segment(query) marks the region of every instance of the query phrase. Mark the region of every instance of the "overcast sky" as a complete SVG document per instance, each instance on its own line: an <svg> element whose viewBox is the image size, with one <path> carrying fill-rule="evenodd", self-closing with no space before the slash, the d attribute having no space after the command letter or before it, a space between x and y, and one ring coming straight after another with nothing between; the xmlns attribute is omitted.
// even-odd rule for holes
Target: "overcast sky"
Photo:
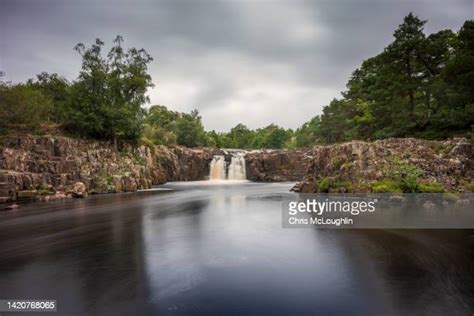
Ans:
<svg viewBox="0 0 474 316"><path fill-rule="evenodd" d="M23 81L43 71L56 72L72 80L78 75L80 58L73 48L77 42L91 43L98 37L110 44L115 35L120 34L126 39L124 45L144 48L155 58L149 69L156 87L150 91L151 104L161 104L175 110L187 112L196 107L200 112L206 128L224 131L241 122L252 128L261 127L273 122L282 126L295 128L321 112L322 107L343 90L351 73L365 59L378 53L391 41L394 29L410 11L428 21L425 30L429 33L448 28L458 30L464 21L474 17L474 0L339 0L315 1L239 0L217 1L212 0L120 1L100 1L0 0L0 70L4 70L6 79L14 82Z"/></svg>

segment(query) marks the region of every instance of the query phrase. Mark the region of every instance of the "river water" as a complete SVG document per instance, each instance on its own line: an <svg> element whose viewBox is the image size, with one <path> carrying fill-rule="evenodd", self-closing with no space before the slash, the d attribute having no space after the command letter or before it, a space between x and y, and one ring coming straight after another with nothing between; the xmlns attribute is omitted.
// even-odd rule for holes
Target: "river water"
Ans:
<svg viewBox="0 0 474 316"><path fill-rule="evenodd" d="M413 231L286 229L282 229L280 200L293 184L263 184L227 181L176 183L159 186L163 191L96 196L85 199L26 205L19 209L0 213L0 299L57 299L58 311L55 315L316 315L472 315L474 311L474 235L472 231L435 230Z"/></svg>

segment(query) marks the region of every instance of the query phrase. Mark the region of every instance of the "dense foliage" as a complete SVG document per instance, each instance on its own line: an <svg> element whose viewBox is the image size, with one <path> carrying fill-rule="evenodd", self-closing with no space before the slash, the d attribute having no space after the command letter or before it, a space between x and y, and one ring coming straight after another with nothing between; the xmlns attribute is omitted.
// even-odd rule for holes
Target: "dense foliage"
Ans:
<svg viewBox="0 0 474 316"><path fill-rule="evenodd" d="M469 132L474 126L474 21L466 21L458 34L445 30L426 36L423 32L423 27L426 21L422 21L410 13L394 33L394 41L386 47L382 53L363 62L361 67L354 71L347 85L348 90L342 93L343 98L332 102L324 108L316 132L316 142L329 143L355 139L377 139L391 137L405 137L412 136L424 138L441 138Z"/></svg>
<svg viewBox="0 0 474 316"><path fill-rule="evenodd" d="M271 124L253 131L243 124L238 124L227 133L205 131L198 110L187 113L179 113L157 105L146 110L143 106L149 100L146 96L147 89L153 85L146 66L153 60L145 50L132 48L125 51L122 47L123 39L118 35L106 57L102 54L104 43L99 39L87 49L81 42L75 48L82 58L82 67L76 81L70 82L56 74L43 73L23 84L11 84L0 81L0 132L12 129L22 129L35 132L44 124L56 124L70 134L86 137L114 140L120 139L135 140L167 145L181 145L190 147L207 146L230 148L296 148L356 139L369 140L391 137L414 137L438 139L458 135L474 135L474 20L466 21L457 34L447 29L428 35L423 32L425 22L410 13L394 32L394 39L381 53L364 61L359 69L354 71L340 99L335 99L323 108L322 114L313 118L294 131Z"/></svg>
<svg viewBox="0 0 474 316"><path fill-rule="evenodd" d="M77 79L71 83L56 74L41 73L36 79L31 79L25 84L12 85L2 82L0 86L0 113L4 128L13 127L18 124L32 125L37 126L41 123L59 123L65 130L74 135L103 139L137 139L142 133L145 111L142 106L148 99L145 94L148 88L152 86L151 77L147 72L147 64L153 60L143 49L139 50L132 48L126 51L122 48L123 38L117 35L112 47L106 56L101 55L104 42L98 39L91 47L87 48L81 43L77 44L75 50L82 56L82 68Z"/></svg>
<svg viewBox="0 0 474 316"><path fill-rule="evenodd" d="M145 120L146 124L143 135L145 139L155 144L172 145L181 145L189 147L206 146L210 146L226 148L282 148L287 146L292 136L292 131L284 129L276 125L272 124L264 128L253 130L248 129L245 125L239 124L231 129L229 133L218 133L214 131L206 132L202 124L201 118L197 110L193 110L190 114L177 112L169 110L164 106L157 105L150 107Z"/></svg>

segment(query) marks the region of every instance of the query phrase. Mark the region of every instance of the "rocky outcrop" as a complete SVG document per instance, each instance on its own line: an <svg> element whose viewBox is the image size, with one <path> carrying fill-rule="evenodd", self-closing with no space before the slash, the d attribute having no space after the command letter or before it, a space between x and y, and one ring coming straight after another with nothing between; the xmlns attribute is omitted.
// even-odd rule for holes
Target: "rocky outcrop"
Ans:
<svg viewBox="0 0 474 316"><path fill-rule="evenodd" d="M465 184L473 181L474 177L472 145L464 138L441 141L431 141L408 138L401 139L389 139L372 142L355 141L331 146L316 146L307 153L312 159L307 168L305 177L293 189L300 192L314 192L318 191L316 183L324 179L334 184L333 189L337 191L347 191L349 185L353 191L364 191L369 190L374 181L381 181L396 175L402 168L412 168L420 171L417 180L421 183L433 183L438 184L448 191L464 191Z"/></svg>
<svg viewBox="0 0 474 316"><path fill-rule="evenodd" d="M286 181L298 181L303 179L307 174L308 169L313 160L312 152L308 150L263 150L261 151L253 151L245 155L246 165L246 174L248 180L269 182Z"/></svg>
<svg viewBox="0 0 474 316"><path fill-rule="evenodd" d="M23 136L4 137L0 145L0 203L5 202L61 199L67 197L84 197L89 194L127 192L151 188L152 185L172 181L204 180L208 177L210 162L215 154L226 156L226 152L216 149L169 148L164 146L142 146L124 143L117 148L106 142L84 140L55 136ZM325 190L341 192L371 190L374 182L386 180L398 172L396 168L410 166L422 172L418 175L420 183L435 184L450 191L473 190L474 168L471 143L464 138L441 141L429 141L409 138L399 139L389 139L372 142L354 141L337 145L321 146L303 150L265 150L248 152L245 156L247 180L256 181L299 181L293 190L300 192L313 192Z"/></svg>
<svg viewBox="0 0 474 316"><path fill-rule="evenodd" d="M179 147L174 148L171 150L163 146L158 146L157 150L159 154L157 156L159 161L158 164L162 166L164 170L166 181L189 181L202 180L206 179L209 175L210 162L214 155L218 155L223 154L221 150L209 148L199 149L194 149Z"/></svg>
<svg viewBox="0 0 474 316"><path fill-rule="evenodd" d="M54 136L31 136L24 135L6 137L0 146L0 202L56 199L68 196L84 196L88 194L103 193L126 192L149 188L153 185L176 180L204 180L209 172L209 163L216 151L212 149L194 149L141 146L124 143L117 150L112 144L105 142L84 140Z"/></svg>

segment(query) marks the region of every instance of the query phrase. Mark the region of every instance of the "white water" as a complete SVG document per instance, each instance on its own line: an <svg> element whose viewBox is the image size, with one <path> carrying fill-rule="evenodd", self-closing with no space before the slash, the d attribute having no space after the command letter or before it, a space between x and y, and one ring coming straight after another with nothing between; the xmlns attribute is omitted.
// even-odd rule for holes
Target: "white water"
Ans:
<svg viewBox="0 0 474 316"><path fill-rule="evenodd" d="M231 163L228 170L228 179L231 180L246 180L246 176L245 161L244 155L242 153L238 153L231 157Z"/></svg>
<svg viewBox="0 0 474 316"><path fill-rule="evenodd" d="M220 155L218 156L214 156L210 164L210 171L209 180L246 180L246 173L244 153L240 152L232 152L231 155L232 155L230 164L228 166L225 160L225 156Z"/></svg>
<svg viewBox="0 0 474 316"><path fill-rule="evenodd" d="M222 180L226 179L225 166L226 168L225 157L223 156L214 156L210 164L210 180Z"/></svg>

